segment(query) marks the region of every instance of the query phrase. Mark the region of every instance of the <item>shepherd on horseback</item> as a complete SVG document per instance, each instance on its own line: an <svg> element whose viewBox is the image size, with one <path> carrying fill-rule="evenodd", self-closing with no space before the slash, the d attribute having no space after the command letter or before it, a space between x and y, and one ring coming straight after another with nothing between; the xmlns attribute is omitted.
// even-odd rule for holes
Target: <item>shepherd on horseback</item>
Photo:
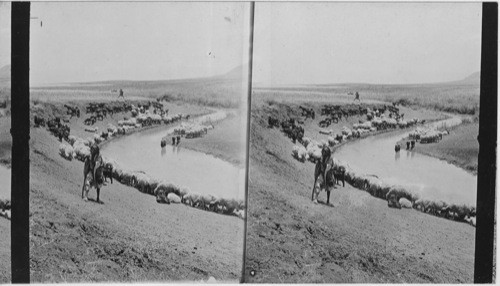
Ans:
<svg viewBox="0 0 500 286"><path fill-rule="evenodd" d="M99 197L100 193L100 189L104 182L104 178L103 173L105 167L101 156L99 148L97 144L93 144L90 148L90 156L87 156L84 163L84 182L82 188L82 198L86 201L88 201L88 194L91 187L96 188L97 193L97 197L96 202L101 203Z"/></svg>
<svg viewBox="0 0 500 286"><path fill-rule="evenodd" d="M328 146L324 146L321 151L322 155L320 160L316 164L314 177L315 177L312 193L312 200L315 204L319 203L317 199L322 189L325 189L327 193L327 204L330 204L330 196L331 188L334 184L333 171L333 159L331 156L331 151Z"/></svg>

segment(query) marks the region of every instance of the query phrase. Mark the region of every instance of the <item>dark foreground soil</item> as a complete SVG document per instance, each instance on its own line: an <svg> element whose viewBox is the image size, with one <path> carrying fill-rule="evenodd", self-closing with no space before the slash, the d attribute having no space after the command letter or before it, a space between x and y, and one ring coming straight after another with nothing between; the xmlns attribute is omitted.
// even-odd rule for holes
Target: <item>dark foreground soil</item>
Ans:
<svg viewBox="0 0 500 286"><path fill-rule="evenodd" d="M238 282L241 276L243 251L244 221L234 216L225 216L180 205L158 204L153 196L143 194L132 188L116 183L105 186L101 191L101 199L104 203L84 202L81 198L83 164L78 161L67 161L58 155L59 141L42 128L32 128L30 144L30 264L31 282L148 281L205 281L211 276L218 280ZM71 120L72 133L83 134L83 118ZM95 191L91 190L89 198L95 198ZM103 127L108 123L102 122Z"/></svg>
<svg viewBox="0 0 500 286"><path fill-rule="evenodd" d="M253 105L250 140L250 157L245 277L246 282L335 283L473 283L475 228L464 223L450 221L413 210L388 208L387 203L347 184L343 187L339 186L332 194L333 207L325 204L326 194L320 193L320 204L316 205L310 201L314 170L313 163L301 163L291 157L293 143L278 130L267 128L267 116L274 113L291 114L299 106L275 106L269 107ZM306 121L306 136L324 140L317 132L318 117L314 122ZM415 117L433 119L427 110L419 115L415 110ZM339 130L343 123L332 128Z"/></svg>

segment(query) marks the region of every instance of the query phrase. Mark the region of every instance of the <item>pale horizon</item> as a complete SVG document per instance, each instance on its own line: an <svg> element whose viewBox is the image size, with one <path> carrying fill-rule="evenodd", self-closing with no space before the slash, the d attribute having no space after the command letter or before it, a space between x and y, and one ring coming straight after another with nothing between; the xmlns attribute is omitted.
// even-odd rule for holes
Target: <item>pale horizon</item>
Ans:
<svg viewBox="0 0 500 286"><path fill-rule="evenodd" d="M224 74L248 61L249 3L213 3L149 2L145 3L125 2L118 3L108 2L69 3L53 2L31 4L31 17L39 17L31 20L30 35L30 86L41 85L126 80L143 81L174 80L211 77Z"/></svg>
<svg viewBox="0 0 500 286"><path fill-rule="evenodd" d="M0 2L0 68L10 64L11 62L11 2Z"/></svg>
<svg viewBox="0 0 500 286"><path fill-rule="evenodd" d="M254 83L259 86L301 85L314 84L347 84L352 83L379 84L414 84L447 82L460 80L480 70L482 9L482 3L335 3L313 2L267 3L257 2L255 14L254 53Z"/></svg>

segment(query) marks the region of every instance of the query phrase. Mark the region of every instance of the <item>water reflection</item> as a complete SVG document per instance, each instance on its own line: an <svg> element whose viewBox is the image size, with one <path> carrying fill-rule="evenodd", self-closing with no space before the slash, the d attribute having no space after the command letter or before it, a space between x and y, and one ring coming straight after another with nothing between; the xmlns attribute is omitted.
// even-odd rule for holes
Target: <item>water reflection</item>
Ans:
<svg viewBox="0 0 500 286"><path fill-rule="evenodd" d="M370 137L345 145L335 152L335 157L347 163L357 172L369 174L375 174L385 181L389 181L395 184L412 185L417 185L422 188L421 192L425 193L425 197L436 199L441 199L448 202L476 204L477 177L468 173L467 172L444 161L420 154L413 150L407 151L407 157L394 152L394 142L400 141L402 137L409 136L405 134L392 135L390 134Z"/></svg>
<svg viewBox="0 0 500 286"><path fill-rule="evenodd" d="M229 198L244 199L245 195L244 180L240 180L238 175L242 170L229 163L205 154L187 149L181 151L182 146L167 145L160 153L158 157L158 142L167 134L173 133L173 128L166 130L156 130L147 132L132 134L128 136L119 138L111 143L106 145L102 150L103 155L114 159L125 168L145 171L151 177L164 180L189 187L193 193L208 193L216 196ZM192 174L197 174L194 180ZM171 151L167 149L171 147Z"/></svg>

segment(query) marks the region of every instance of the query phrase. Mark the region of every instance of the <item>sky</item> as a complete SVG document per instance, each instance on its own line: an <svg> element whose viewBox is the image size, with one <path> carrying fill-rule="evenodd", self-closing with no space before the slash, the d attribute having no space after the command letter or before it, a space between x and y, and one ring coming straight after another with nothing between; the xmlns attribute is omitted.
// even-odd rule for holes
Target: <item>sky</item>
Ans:
<svg viewBox="0 0 500 286"><path fill-rule="evenodd" d="M109 2L73 3L40 2L31 4L31 17L38 17L30 22L30 80L32 86L50 83L81 82L112 80L154 80L204 77L223 74L248 61L249 23L249 3L202 2L192 3L170 2L148 2L144 3L132 2L113 3Z"/></svg>
<svg viewBox="0 0 500 286"><path fill-rule="evenodd" d="M253 82L265 85L319 84L332 83L360 83L391 84L426 83L460 80L475 72L480 70L482 3L303 3L267 3L257 2L255 6L255 20L253 66Z"/></svg>
<svg viewBox="0 0 500 286"><path fill-rule="evenodd" d="M10 65L11 55L11 6L10 2L0 2L0 68L6 65Z"/></svg>

